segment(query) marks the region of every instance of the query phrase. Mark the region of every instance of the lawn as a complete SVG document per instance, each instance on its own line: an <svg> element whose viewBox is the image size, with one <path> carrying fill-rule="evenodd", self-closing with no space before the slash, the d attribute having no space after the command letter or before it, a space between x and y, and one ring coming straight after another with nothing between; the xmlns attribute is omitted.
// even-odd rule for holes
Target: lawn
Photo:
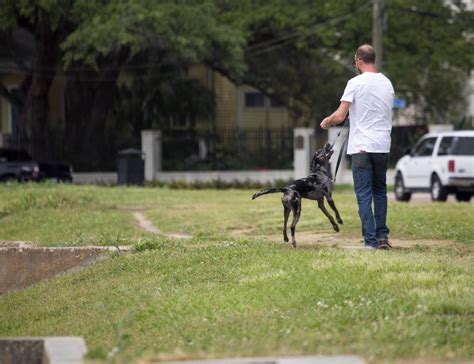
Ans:
<svg viewBox="0 0 474 364"><path fill-rule="evenodd" d="M315 354L357 354L370 362L455 361L474 359L474 288L473 284L474 204L444 203L417 203L403 204L390 201L388 222L398 248L388 252L359 250L359 224L354 194L345 188L335 194L335 200L344 220L340 233L335 233L314 202L304 200L302 217L297 230L298 246L295 250L281 240L282 211L279 194L264 196L252 202L250 190L173 190L165 188L131 188L51 185L0 186L0 240L30 240L42 246L100 245L134 245L138 250L132 254L115 254L113 258L77 272L52 279L24 290L0 296L0 336L80 335L87 341L90 359L132 362L142 358L154 359ZM140 211L165 233L191 233L192 239L176 240L142 231L132 216L132 211ZM354 249L342 249L344 243Z"/></svg>

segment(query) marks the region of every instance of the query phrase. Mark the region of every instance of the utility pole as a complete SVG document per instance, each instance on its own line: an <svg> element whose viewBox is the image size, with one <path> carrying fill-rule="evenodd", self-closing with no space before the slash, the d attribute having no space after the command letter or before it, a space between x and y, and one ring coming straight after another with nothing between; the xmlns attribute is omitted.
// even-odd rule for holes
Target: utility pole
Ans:
<svg viewBox="0 0 474 364"><path fill-rule="evenodd" d="M373 19L372 38L372 42L376 55L376 60L375 64L379 72L383 71L382 70L383 58L383 43L382 45L383 37L383 24L384 14L383 16L384 8L384 0L373 0Z"/></svg>

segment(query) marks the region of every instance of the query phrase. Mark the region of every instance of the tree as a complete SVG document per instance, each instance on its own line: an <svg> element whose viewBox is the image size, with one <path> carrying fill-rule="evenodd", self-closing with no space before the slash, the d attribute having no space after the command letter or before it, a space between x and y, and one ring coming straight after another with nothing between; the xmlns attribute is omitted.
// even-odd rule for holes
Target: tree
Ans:
<svg viewBox="0 0 474 364"><path fill-rule="evenodd" d="M248 69L241 81L252 84L266 93L287 103L304 125L315 124L336 107L347 79L354 75L350 65L357 45L372 42L372 3L363 0L329 1L293 1L268 0L264 1L241 1L237 3L230 1L220 3L224 14L230 19L238 19L235 23L247 36L246 61ZM448 2L442 1L386 0L385 5L384 60L383 71L392 79L398 96L403 97L419 108L422 122L454 122L466 110L463 106L466 80L474 66L474 12L466 10L461 1ZM288 100L298 100L291 105Z"/></svg>
<svg viewBox="0 0 474 364"><path fill-rule="evenodd" d="M61 57L59 45L72 30L68 17L71 7L71 1L50 0L39 1L27 0L23 1L3 0L0 9L0 24L2 30L12 31L17 28L24 28L34 36L34 53L30 65L22 60L17 60L17 64L26 75L20 89L24 92L20 96L12 94L4 85L0 83L0 91L3 96L22 107L21 120L21 125L25 134L32 142L32 148L40 153L47 142L48 113L49 109L48 98L49 92L56 68L61 63Z"/></svg>
<svg viewBox="0 0 474 364"><path fill-rule="evenodd" d="M34 35L36 47L34 61L25 82L26 97L18 101L5 87L0 89L10 100L21 102L24 122L23 127L29 137L33 136L44 143L47 138L48 94L56 66L61 63L66 70L68 115L67 125L68 139L73 141L71 148L78 150L86 143L95 146L100 145L100 141L111 113L113 103L118 95L117 80L123 73L134 74L135 59L144 53L154 55L137 69L145 74L152 74L167 62L181 67L191 63L210 61L238 74L245 69L242 54L243 36L229 26L217 21L216 9L212 1L187 1L119 0L106 1L94 0L72 0L68 1L50 0L35 1L31 0L20 1L6 0L0 11L0 19L4 20L3 29L27 28ZM93 160L101 152L100 148L91 148L88 158ZM81 143L74 137L80 130Z"/></svg>
<svg viewBox="0 0 474 364"><path fill-rule="evenodd" d="M218 0L108 0L2 0L0 8L0 25L3 30L26 29L35 37L35 52L31 64L19 62L26 75L23 85L24 95L13 94L0 84L0 93L12 102L22 105L22 123L27 135L46 144L48 136L48 93L57 67L63 67L67 81L66 98L67 103L66 138L71 149L79 151L87 145L92 161L109 147L120 130L137 130L170 112L166 109L174 92L164 92L171 87L179 91L183 71L192 63L204 63L228 76L237 83L248 83L287 105L301 125L318 125L321 118L336 107L347 79L353 75L350 65L356 46L371 42L372 17L371 2L363 0L325 1L299 0ZM468 73L474 67L473 14L462 7L462 1L426 0L386 0L385 58L383 70L393 81L398 95L419 106L426 120L434 122L456 119L461 114L462 94ZM130 125L118 120L120 113L118 105L126 103L133 118ZM156 111L151 100L166 103ZM123 98L126 93L134 95L133 103Z"/></svg>
<svg viewBox="0 0 474 364"><path fill-rule="evenodd" d="M474 12L466 10L461 1L448 2L442 1L422 1L394 0L387 4L387 24L385 32L385 68L395 82L396 91L410 102L418 106L422 120L431 123L452 123L458 121L466 110L465 99L466 80L468 80L470 71L474 68Z"/></svg>

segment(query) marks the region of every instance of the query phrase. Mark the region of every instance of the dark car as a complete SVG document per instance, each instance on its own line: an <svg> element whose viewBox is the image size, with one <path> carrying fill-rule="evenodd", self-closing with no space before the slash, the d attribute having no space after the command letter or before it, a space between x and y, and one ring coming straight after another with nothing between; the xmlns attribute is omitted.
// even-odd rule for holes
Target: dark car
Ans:
<svg viewBox="0 0 474 364"><path fill-rule="evenodd" d="M39 162L33 161L30 155L25 150L6 148L0 148L0 182L7 182L16 181L20 182L31 181L54 180L60 182L72 182L72 169L69 163L55 162Z"/></svg>
<svg viewBox="0 0 474 364"><path fill-rule="evenodd" d="M26 152L19 150L0 148L0 182L9 182L16 181L20 182L25 181L36 181L40 180L40 171L38 163L34 162Z"/></svg>

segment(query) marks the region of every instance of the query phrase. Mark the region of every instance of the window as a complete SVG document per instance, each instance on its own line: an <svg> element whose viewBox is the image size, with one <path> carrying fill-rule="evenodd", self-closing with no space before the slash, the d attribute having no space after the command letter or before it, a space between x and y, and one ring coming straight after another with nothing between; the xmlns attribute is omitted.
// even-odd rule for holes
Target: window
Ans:
<svg viewBox="0 0 474 364"><path fill-rule="evenodd" d="M246 92L245 95L245 107L250 108L257 108L262 107L262 109L265 105L265 98L263 94L259 92Z"/></svg>
<svg viewBox="0 0 474 364"><path fill-rule="evenodd" d="M467 156L474 156L474 137L455 137L452 144L451 151L450 151L452 155Z"/></svg>
<svg viewBox="0 0 474 364"><path fill-rule="evenodd" d="M437 154L441 156L446 155L451 155L474 156L474 137L456 137L450 136L448 137L444 137L441 141L440 146Z"/></svg>
<svg viewBox="0 0 474 364"><path fill-rule="evenodd" d="M8 149L0 149L0 161L3 162L25 161L31 161L31 158L27 152L22 150Z"/></svg>
<svg viewBox="0 0 474 364"><path fill-rule="evenodd" d="M434 147L436 140L436 138L427 138L422 141L418 146L415 151L415 156L431 156L433 152Z"/></svg>
<svg viewBox="0 0 474 364"><path fill-rule="evenodd" d="M440 143L440 145L438 151L438 155L441 156L448 155L450 152L450 148L452 143L453 137L443 137Z"/></svg>

